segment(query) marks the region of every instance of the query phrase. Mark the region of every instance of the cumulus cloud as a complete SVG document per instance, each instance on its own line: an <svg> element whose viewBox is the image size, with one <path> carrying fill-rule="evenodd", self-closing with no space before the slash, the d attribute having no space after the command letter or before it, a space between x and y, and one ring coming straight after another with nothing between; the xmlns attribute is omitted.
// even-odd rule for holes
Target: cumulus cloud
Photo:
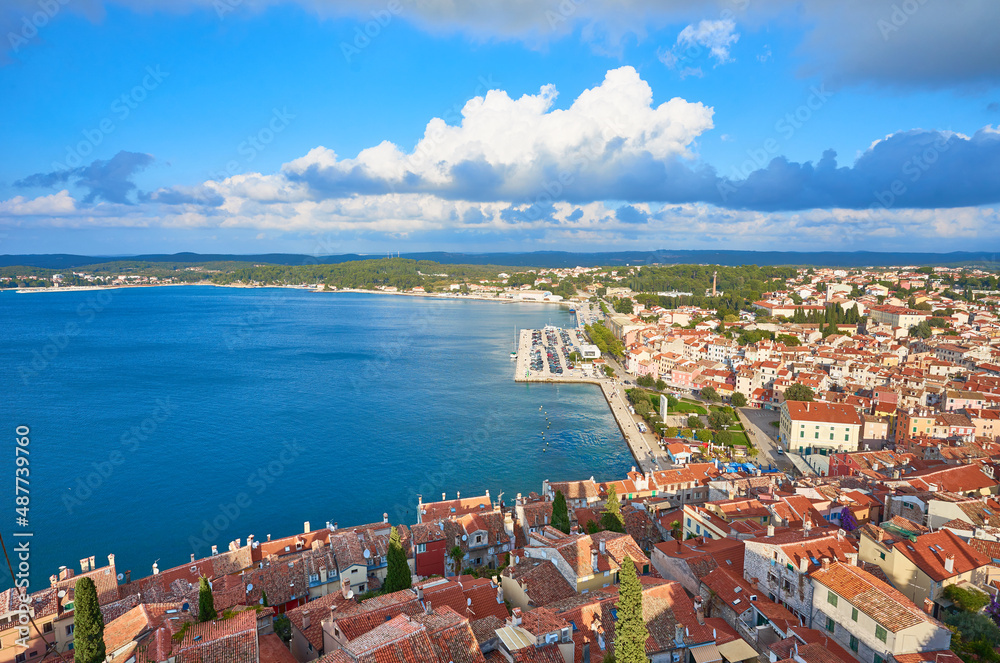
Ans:
<svg viewBox="0 0 1000 663"><path fill-rule="evenodd" d="M149 154L121 151L109 160L96 160L87 166L44 173L33 174L15 182L15 186L23 188L49 188L71 182L88 190L83 202L90 203L100 200L122 204L132 204L128 195L136 189L136 185L130 180L134 175L144 169L154 161L153 157Z"/></svg>
<svg viewBox="0 0 1000 663"><path fill-rule="evenodd" d="M730 47L739 40L739 35L736 31L736 25L734 20L730 18L717 20L702 20L696 25L689 25L682 30L677 39L677 44L679 48L700 47L706 48L719 65L730 61Z"/></svg>
<svg viewBox="0 0 1000 663"><path fill-rule="evenodd" d="M30 199L18 195L6 201L0 201L0 215L23 216L65 215L74 213L76 209L76 203L67 190L62 190L57 193Z"/></svg>

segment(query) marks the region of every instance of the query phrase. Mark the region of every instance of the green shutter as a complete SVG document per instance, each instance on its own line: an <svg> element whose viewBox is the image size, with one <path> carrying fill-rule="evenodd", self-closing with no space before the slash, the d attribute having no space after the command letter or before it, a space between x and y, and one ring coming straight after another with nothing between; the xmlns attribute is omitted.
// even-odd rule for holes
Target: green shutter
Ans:
<svg viewBox="0 0 1000 663"><path fill-rule="evenodd" d="M858 618L858 609L856 608L852 608L852 620L857 622Z"/></svg>
<svg viewBox="0 0 1000 663"><path fill-rule="evenodd" d="M836 594L832 591L828 591L827 601L831 605L835 607L838 605L838 598Z"/></svg>
<svg viewBox="0 0 1000 663"><path fill-rule="evenodd" d="M886 629L881 626L876 625L875 634L877 639L884 643L887 641L887 633Z"/></svg>

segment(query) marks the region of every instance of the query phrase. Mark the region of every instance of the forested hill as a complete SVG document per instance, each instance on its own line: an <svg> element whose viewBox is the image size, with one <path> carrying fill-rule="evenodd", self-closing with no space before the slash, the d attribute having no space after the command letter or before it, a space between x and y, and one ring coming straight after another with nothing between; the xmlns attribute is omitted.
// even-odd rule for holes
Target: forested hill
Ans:
<svg viewBox="0 0 1000 663"><path fill-rule="evenodd" d="M589 253L565 252L480 253L455 253L441 252L403 253L401 257L419 261L430 261L443 264L498 265L545 268L584 266L670 264L712 264L732 266L747 265L773 266L780 265L860 267L865 266L940 265L976 264L990 266L995 264L995 252L916 253L846 252L817 252L657 250ZM380 255L347 254L330 256L279 253L250 255L179 253L130 256L90 256L63 254L0 255L0 267L18 265L50 269L63 269L124 261L159 263L196 263L233 262L292 266L297 265L334 264L384 257Z"/></svg>

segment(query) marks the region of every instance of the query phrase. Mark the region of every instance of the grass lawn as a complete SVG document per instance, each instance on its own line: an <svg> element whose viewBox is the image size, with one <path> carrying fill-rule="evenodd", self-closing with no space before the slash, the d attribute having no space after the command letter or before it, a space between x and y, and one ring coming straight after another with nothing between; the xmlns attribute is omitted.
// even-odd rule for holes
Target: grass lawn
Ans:
<svg viewBox="0 0 1000 663"><path fill-rule="evenodd" d="M686 401L680 401L676 407L670 409L670 413L680 413L704 415L708 413L704 408L696 404L690 403Z"/></svg>
<svg viewBox="0 0 1000 663"><path fill-rule="evenodd" d="M751 446L747 437L744 433L731 433L732 441L732 445L741 445L749 447Z"/></svg>

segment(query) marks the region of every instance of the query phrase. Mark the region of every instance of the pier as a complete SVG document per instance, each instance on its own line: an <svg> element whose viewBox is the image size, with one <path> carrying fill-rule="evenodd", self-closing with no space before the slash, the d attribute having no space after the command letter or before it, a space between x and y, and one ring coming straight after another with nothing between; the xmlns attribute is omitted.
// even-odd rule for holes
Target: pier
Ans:
<svg viewBox="0 0 1000 663"><path fill-rule="evenodd" d="M608 404L631 453L637 464L645 473L671 467L670 459L660 448L653 432L641 433L637 424L642 418L631 413L624 386L617 379L606 377L598 365L576 362L574 369L569 369L562 348L562 339L557 329L554 343L550 344L544 330L525 329L520 332L513 379L518 382L568 384L590 384L599 386ZM551 372L546 351L551 351L562 369L562 374ZM536 351L535 358L540 353L542 360L540 370L532 366L533 345ZM566 330L572 340L578 339L577 330ZM537 336L532 336L541 331L540 343Z"/></svg>

